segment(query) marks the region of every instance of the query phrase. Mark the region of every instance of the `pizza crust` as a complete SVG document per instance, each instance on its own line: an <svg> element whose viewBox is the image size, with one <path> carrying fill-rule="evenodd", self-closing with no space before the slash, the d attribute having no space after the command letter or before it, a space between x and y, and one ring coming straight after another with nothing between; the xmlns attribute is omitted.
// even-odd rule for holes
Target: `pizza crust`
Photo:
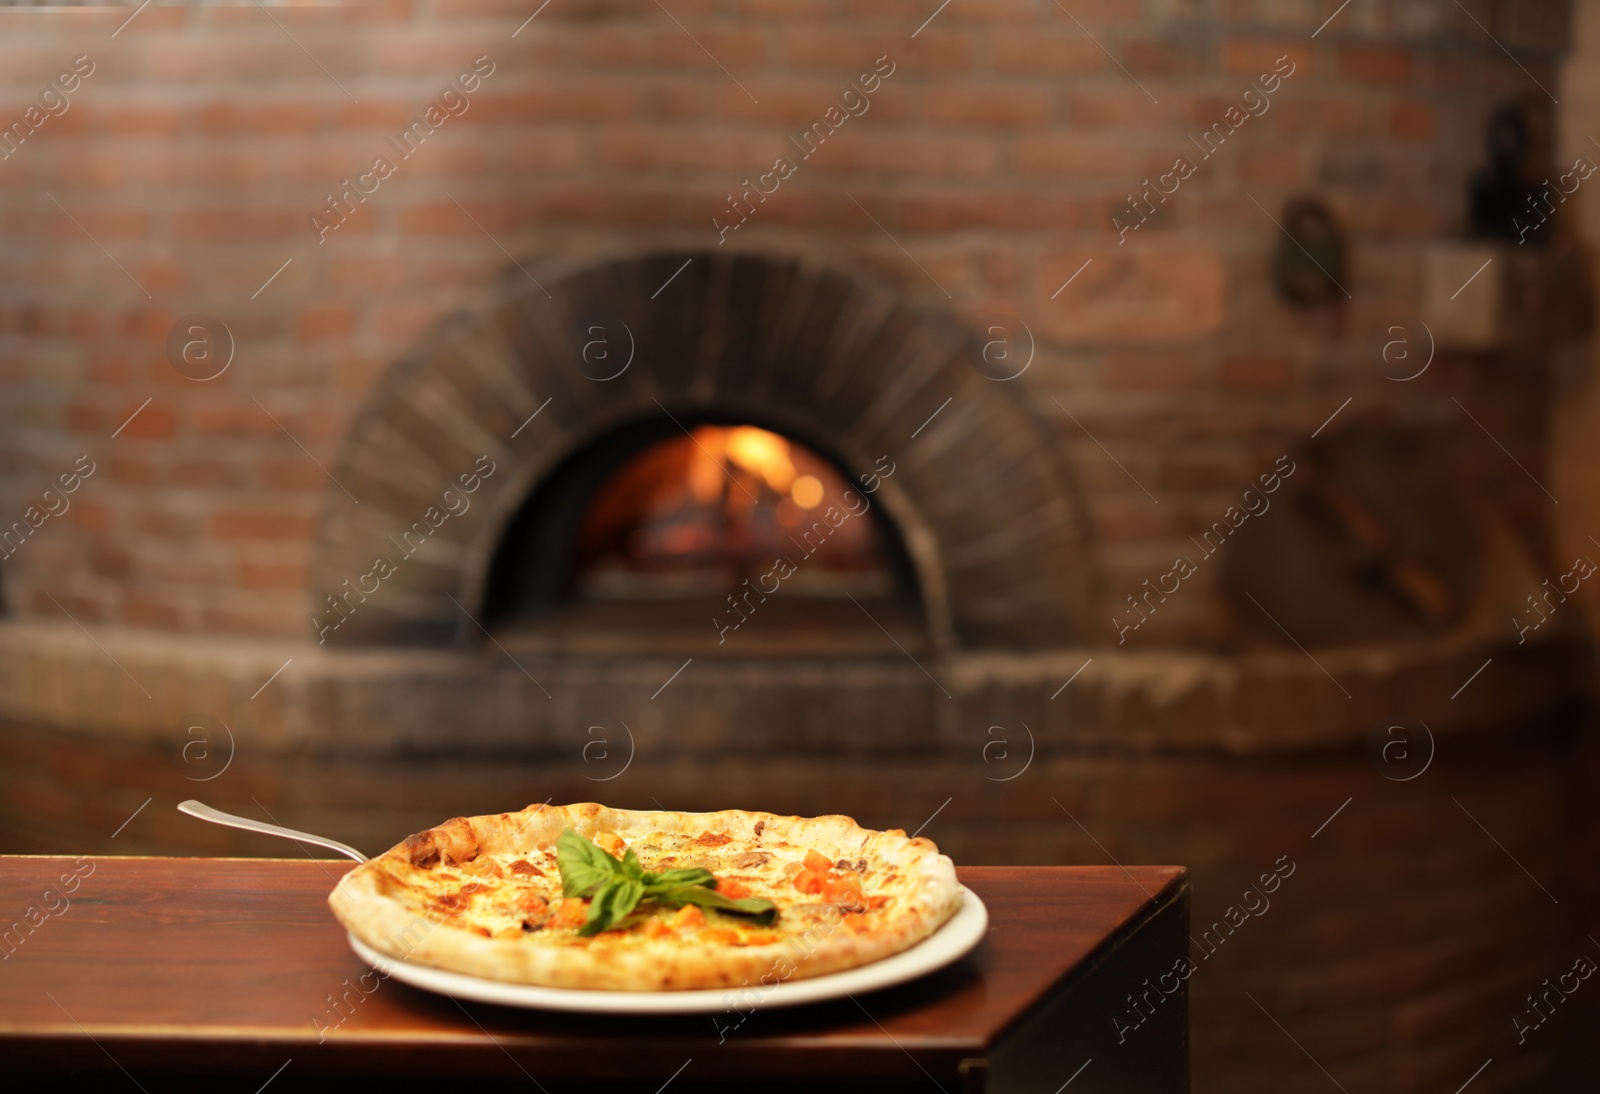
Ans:
<svg viewBox="0 0 1600 1094"><path fill-rule="evenodd" d="M951 861L929 840L866 829L844 815L806 818L738 810L703 813L620 810L587 803L565 806L532 805L521 812L453 819L416 835L346 874L328 898L337 919L366 944L389 957L499 981L593 990L664 991L766 985L858 967L902 951L927 938L958 910L962 896ZM585 940L570 930L539 930L521 937L486 937L472 926L472 896L463 891L489 892L493 879L466 879L460 870L485 857L544 854L568 826L590 839L607 832L641 848L660 838L696 841L726 856L762 850L772 865L762 876L781 911L773 930L751 935L775 940L745 945L706 943L691 935L654 938L610 929ZM780 886L780 874L808 850L848 863L864 862L869 895L883 897L882 907L860 914ZM645 869L654 868L642 848ZM559 876L546 882L559 890Z"/></svg>

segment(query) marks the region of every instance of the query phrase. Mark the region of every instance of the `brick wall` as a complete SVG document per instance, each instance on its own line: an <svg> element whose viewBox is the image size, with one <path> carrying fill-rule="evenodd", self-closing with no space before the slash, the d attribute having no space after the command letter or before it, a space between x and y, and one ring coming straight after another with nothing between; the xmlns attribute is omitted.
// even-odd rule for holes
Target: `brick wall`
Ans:
<svg viewBox="0 0 1600 1094"><path fill-rule="evenodd" d="M1538 393L1503 397L1473 363L1411 386L1385 382L1379 353L1387 326L1417 314L1420 244L1456 230L1490 106L1552 80L1549 61L1565 30L1560 5L1497 5L1480 15L1529 69L1526 74L1452 2L1355 3L1314 36L1330 4L1152 1L952 3L918 31L936 3L676 0L665 5L557 0L520 28L534 7L473 0L385 0L353 9L148 7L118 31L122 11L48 14L0 10L0 117L20 119L80 56L94 69L0 166L0 516L7 526L84 453L97 471L4 565L6 610L20 617L68 609L76 619L196 632L307 636L309 545L346 426L378 375L449 310L470 305L520 261L532 277L609 254L663 246L715 246L729 194L770 167L881 56L895 68L869 100L723 246L795 252L882 272L923 302L976 318L1000 310L1024 320L1040 342L1024 384L1085 485L1113 598L1169 564L1175 544L1218 517L1252 475L1353 396L1344 418L1463 424L1448 395L1458 393L1529 467L1540 467ZM1300 190L1326 196L1351 230L1350 304L1308 317L1277 302L1267 276L1278 233L1266 214ZM1264 115L1251 119L1122 245L1111 219L1281 56L1295 65ZM320 240L329 197L394 149L387 142L481 56L495 66L468 101ZM170 365L166 343L177 319L200 312L223 319L237 343L232 366L215 380L189 380ZM1139 639L1155 645L1216 639L1221 619L1209 592L1178 599ZM1529 485L1479 438L1470 454L1504 506L1530 508Z"/></svg>

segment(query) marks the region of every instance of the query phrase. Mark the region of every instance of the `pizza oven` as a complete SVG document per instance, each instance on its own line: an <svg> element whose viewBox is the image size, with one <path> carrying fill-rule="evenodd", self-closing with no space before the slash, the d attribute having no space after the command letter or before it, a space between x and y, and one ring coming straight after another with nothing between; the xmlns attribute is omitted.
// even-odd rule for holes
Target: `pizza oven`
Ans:
<svg viewBox="0 0 1600 1094"><path fill-rule="evenodd" d="M796 258L687 252L616 260L514 288L489 306L451 318L385 377L355 422L334 476L346 490L329 493L312 569L317 641L336 648L475 645L488 632L509 649L530 652L737 654L776 650L870 654L967 648L1048 648L1088 640L1098 567L1077 485L1024 391L985 372L985 341L966 319L884 285Z"/></svg>

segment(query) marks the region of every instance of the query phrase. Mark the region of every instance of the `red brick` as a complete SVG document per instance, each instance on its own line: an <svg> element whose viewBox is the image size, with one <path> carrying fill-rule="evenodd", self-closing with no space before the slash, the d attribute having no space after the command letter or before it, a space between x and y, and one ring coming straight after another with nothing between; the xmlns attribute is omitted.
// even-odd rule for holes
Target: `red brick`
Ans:
<svg viewBox="0 0 1600 1094"><path fill-rule="evenodd" d="M121 138L135 136L174 136L190 122L192 112L181 107L155 103L123 100L111 102L96 101L79 105L74 109L83 110L100 132Z"/></svg>
<svg viewBox="0 0 1600 1094"><path fill-rule="evenodd" d="M596 148L597 161L607 166L628 169L656 168L697 168L730 172L729 186L736 185L749 171L757 174L770 166L783 147L769 135L759 134L737 137L697 129L651 128L614 128L600 136Z"/></svg>
<svg viewBox="0 0 1600 1094"><path fill-rule="evenodd" d="M726 68L738 80L742 73L753 80L766 55L766 34L758 30L708 28L692 20L679 27L663 17L659 27L609 23L594 27L566 28L563 34L569 57L584 65L619 66L635 70L653 65L705 70L727 80Z"/></svg>
<svg viewBox="0 0 1600 1094"><path fill-rule="evenodd" d="M198 515L189 512L179 511L156 504L135 507L125 522L126 530L131 530L135 539L165 543L176 542L197 543L200 521Z"/></svg>
<svg viewBox="0 0 1600 1094"><path fill-rule="evenodd" d="M476 238L491 246L491 241L484 236L485 231L495 238L516 228L504 201L486 202L467 199L460 206L447 198L443 200L423 202L406 206L398 210L398 222L401 232L407 236Z"/></svg>
<svg viewBox="0 0 1600 1094"><path fill-rule="evenodd" d="M85 232L92 240L102 242L107 239L124 241L145 239L149 232L150 217L146 211L138 209L99 209L76 203L79 207L71 208L71 216L56 216L52 223L52 234L57 240L84 241Z"/></svg>
<svg viewBox="0 0 1600 1094"><path fill-rule="evenodd" d="M241 405L230 403L217 404L213 403L203 404L194 408L189 415L190 425L196 435L202 437L232 438L253 436L262 437L281 435L281 430L261 409L249 401Z"/></svg>
<svg viewBox="0 0 1600 1094"><path fill-rule="evenodd" d="M256 81L281 74L285 68L303 63L304 57L286 36L277 42L266 36L245 40L232 36L213 35L203 38L195 38L155 35L141 46L143 69L152 84L190 84L224 79L232 81Z"/></svg>
<svg viewBox="0 0 1600 1094"><path fill-rule="evenodd" d="M795 29L782 35L783 56L791 67L844 73L854 76L874 71L879 57L886 57L885 66L895 66L880 92L912 73L935 77L968 71L972 67L973 45L971 36L964 33L950 33L937 30L937 22L914 39L898 36L866 35L842 29Z"/></svg>
<svg viewBox="0 0 1600 1094"><path fill-rule="evenodd" d="M812 0L729 0L733 9L740 13L781 19L785 25L798 21L833 21L835 13L828 4ZM908 17L925 6L924 0L881 0L873 5L872 12L880 16L897 13Z"/></svg>
<svg viewBox="0 0 1600 1094"><path fill-rule="evenodd" d="M1124 132L1131 126L1147 130L1161 114L1161 107L1154 105L1144 93L1131 85L1121 89L1100 89L1069 92L1066 97L1065 113L1075 130L1087 126L1114 127ZM1168 109L1174 109L1169 98L1166 103Z"/></svg>
<svg viewBox="0 0 1600 1094"><path fill-rule="evenodd" d="M1218 370L1218 377L1226 387L1239 390L1262 391L1289 391L1295 376L1294 362L1288 357L1280 354L1259 354L1246 356L1234 356L1223 359Z"/></svg>
<svg viewBox="0 0 1600 1094"><path fill-rule="evenodd" d="M514 172L533 171L573 170L589 163L589 135L578 128L563 128L555 131L548 127L528 128L520 127L495 142L501 168Z"/></svg>
<svg viewBox="0 0 1600 1094"><path fill-rule="evenodd" d="M304 136L315 133L326 127L330 115L326 107L310 101L255 102L225 101L208 103L198 111L197 120L200 132L228 137L247 135L257 138L275 134Z"/></svg>
<svg viewBox="0 0 1600 1094"><path fill-rule="evenodd" d="M207 522L207 535L219 540L280 540L289 541L310 539L317 523L313 517L297 511L256 506L247 508L224 508L210 516Z"/></svg>
<svg viewBox="0 0 1600 1094"><path fill-rule="evenodd" d="M83 141L66 144L55 150L55 168L65 178L71 179L75 189L80 187L86 190L117 190L128 184L132 177L130 170L130 157L125 150L98 146L98 142ZM163 167L160 173L164 178L169 171Z"/></svg>
<svg viewBox="0 0 1600 1094"><path fill-rule="evenodd" d="M1423 141L1433 139L1437 128L1437 115L1432 106L1424 102L1407 99L1394 103L1389 116L1389 129L1394 135Z"/></svg>
<svg viewBox="0 0 1600 1094"><path fill-rule="evenodd" d="M1135 76L1167 76L1192 75L1203 71L1205 64L1205 45L1197 41L1134 39L1123 43L1119 51L1114 47L1112 52L1120 52L1122 64Z"/></svg>
<svg viewBox="0 0 1600 1094"><path fill-rule="evenodd" d="M1345 94L1310 94L1277 97L1271 112L1280 131L1337 136L1356 136L1368 133L1371 127L1368 107L1364 101L1357 101Z"/></svg>
<svg viewBox="0 0 1600 1094"><path fill-rule="evenodd" d="M181 459L171 464L169 472L171 484L179 487L202 488L236 487L245 485L247 477L240 469L230 462L214 458L204 459Z"/></svg>
<svg viewBox="0 0 1600 1094"><path fill-rule="evenodd" d="M134 306L122 315L117 325L121 333L135 339L165 339L174 323L179 316L166 308Z"/></svg>
<svg viewBox="0 0 1600 1094"><path fill-rule="evenodd" d="M60 620L64 613L79 623L101 623L106 621L110 614L109 604L103 596L89 596L73 592L64 591L47 594L47 590L39 589L33 596L34 615L50 619Z"/></svg>
<svg viewBox="0 0 1600 1094"><path fill-rule="evenodd" d="M703 118L710 114L716 91L702 79L659 79L653 82L649 92L636 116L664 121L678 121Z"/></svg>
<svg viewBox="0 0 1600 1094"><path fill-rule="evenodd" d="M1212 364L1199 354L1185 355L1179 360L1166 352L1155 354L1135 349L1122 349L1110 352L1103 365L1104 384L1108 389L1143 391L1192 391L1201 389L1213 382ZM1063 295L1061 301L1081 285L1088 274L1088 269ZM1069 307L1082 305L1065 304Z"/></svg>
<svg viewBox="0 0 1600 1094"><path fill-rule="evenodd" d="M508 13L517 10L505 0L427 0L426 8L435 18L453 22L461 21L461 16L490 16L498 21L506 18ZM572 0L560 10L553 8L541 13L530 27L535 26L548 15L558 20L564 18L580 18L586 15L603 14L605 9L604 5L593 0ZM528 16L524 15L511 24L509 30L513 30ZM529 14L538 9L537 3L529 10Z"/></svg>
<svg viewBox="0 0 1600 1094"><path fill-rule="evenodd" d="M128 485L150 485L155 483L157 479L155 467L151 461L133 456L124 451L108 457L104 460L103 465L106 478L117 483Z"/></svg>
<svg viewBox="0 0 1600 1094"><path fill-rule="evenodd" d="M977 228L1020 228L1044 231L1063 231L1081 227L1085 218L1085 209L1080 199L1005 189L981 190L963 188L954 190L903 194L894 202L893 223L912 231L953 231Z"/></svg>
<svg viewBox="0 0 1600 1094"><path fill-rule="evenodd" d="M383 330L390 337L408 341L420 338L428 332L437 321L437 315L429 310L397 302L391 306L380 306L371 319L375 328Z"/></svg>
<svg viewBox="0 0 1600 1094"><path fill-rule="evenodd" d="M299 608L298 599L275 596L265 602L242 605L236 604L220 604L208 599L202 607L200 625L203 630L225 633L305 638L312 634L310 625Z"/></svg>
<svg viewBox="0 0 1600 1094"><path fill-rule="evenodd" d="M268 180L276 170L280 161L278 156L248 148L221 146L214 148L192 150L185 159L183 181L186 185L211 187L224 191L237 188L257 188Z"/></svg>
<svg viewBox="0 0 1600 1094"><path fill-rule="evenodd" d="M1346 45L1339 48L1339 71L1342 76L1365 83L1391 84L1398 85L1410 82L1414 75L1413 53L1404 47L1376 45Z"/></svg>
<svg viewBox="0 0 1600 1094"><path fill-rule="evenodd" d="M1149 241L1132 238L1122 251L1053 251L1041 256L1034 291L1042 333L1068 341L1178 342L1198 340L1221 329L1224 320L1225 274L1220 254L1212 246L1149 246ZM1049 300L1052 293L1079 269L1085 258L1094 258L1067 290L1072 298L1065 304Z"/></svg>
<svg viewBox="0 0 1600 1094"><path fill-rule="evenodd" d="M939 132L926 133L885 133L851 130L846 127L829 139L806 164L802 170L824 172L845 172L866 171L878 175L890 173L918 178L998 174L1000 160L997 142L990 137Z"/></svg>
<svg viewBox="0 0 1600 1094"><path fill-rule="evenodd" d="M612 80L578 80L535 87L500 87L490 90L487 86L473 98L471 108L461 119L472 119L475 123L508 122L520 125L544 120L602 121L634 118L640 107L654 97L655 89L646 94L640 86ZM691 83L683 86L694 87L698 93L705 94L705 85Z"/></svg>
<svg viewBox="0 0 1600 1094"><path fill-rule="evenodd" d="M1040 6L1032 0L986 0L981 4L966 4L954 3L947 7L928 25L932 28L948 17L951 25L1038 24L1040 15ZM938 8L937 0L931 4L924 0L907 0L906 6L913 26L919 25ZM872 11L878 12L881 6L874 3Z"/></svg>
<svg viewBox="0 0 1600 1094"><path fill-rule="evenodd" d="M250 562L240 562L237 572L237 582L240 587L247 588L292 590L305 589L308 585L308 570L305 564L274 564Z"/></svg>
<svg viewBox="0 0 1600 1094"><path fill-rule="evenodd" d="M73 525L86 534L98 538L103 538L109 534L112 524L110 510L103 503L79 496L66 515Z"/></svg>
<svg viewBox="0 0 1600 1094"><path fill-rule="evenodd" d="M1137 500L1130 499L1131 508L1105 506L1095 513L1095 525L1101 536L1110 541L1121 543L1134 543L1158 540L1181 540L1191 523L1182 513L1162 511L1167 507L1157 507L1140 493ZM1153 481L1154 477L1148 468L1141 468L1135 472L1144 481ZM1138 582L1130 582L1127 587L1137 587ZM1170 566L1170 559L1163 558L1166 563Z"/></svg>
<svg viewBox="0 0 1600 1094"><path fill-rule="evenodd" d="M176 435L177 416L169 405L156 401L147 406L122 427L116 440L165 440ZM125 409L121 410L112 429L118 428L138 407L139 402L124 405Z"/></svg>
<svg viewBox="0 0 1600 1094"><path fill-rule="evenodd" d="M804 188L783 189L765 204L758 206L760 212L749 219L750 226L785 224L817 227L857 229L865 221L861 209L842 192L832 189ZM717 216L727 223L726 199L722 194L711 197L690 199L689 223L704 223L710 236L708 243L715 246L716 232L710 226L712 217ZM731 244L739 240L744 233L737 231L728 233L727 241Z"/></svg>
<svg viewBox="0 0 1600 1094"><path fill-rule="evenodd" d="M1238 155L1238 174L1244 182L1276 185L1285 188L1295 188L1306 184L1308 180L1305 150L1297 144L1286 146L1261 142L1243 145Z"/></svg>
<svg viewBox="0 0 1600 1094"><path fill-rule="evenodd" d="M995 31L990 36L991 68L1000 75L1039 74L1064 79L1115 70L1106 54L1069 24L1066 31Z"/></svg>
<svg viewBox="0 0 1600 1094"><path fill-rule="evenodd" d="M315 210L267 209L245 205L244 207L187 209L173 215L173 232L176 239L183 242L214 242L235 243L241 240L280 240L307 233L307 215ZM359 218L359 211L351 220Z"/></svg>
<svg viewBox="0 0 1600 1094"><path fill-rule="evenodd" d="M1143 177L1140 167L1142 162L1124 138L1107 134L1019 135L1015 145L1013 165L1018 174L1029 176L1047 176L1055 179L1110 178L1124 185L1131 185Z"/></svg>
<svg viewBox="0 0 1600 1094"><path fill-rule="evenodd" d="M661 224L669 221L671 212L677 203L676 191L612 183L599 185L571 186L537 195L536 214L542 217L568 217L599 223Z"/></svg>
<svg viewBox="0 0 1600 1094"><path fill-rule="evenodd" d="M357 317L356 310L347 305L305 306L295 314L294 329L296 338L303 342L347 337L354 329Z"/></svg>
<svg viewBox="0 0 1600 1094"><path fill-rule="evenodd" d="M1292 74L1285 78L1292 81L1303 79L1314 71L1314 45L1307 40L1293 39L1246 37L1230 37L1222 43L1222 67L1228 73L1239 76L1252 83L1264 76L1277 72L1280 62L1286 70L1292 64Z"/></svg>
<svg viewBox="0 0 1600 1094"><path fill-rule="evenodd" d="M1016 128L1037 125L1050 119L1054 112L1057 95L1053 90L1028 86L963 86L932 87L921 95L924 117L931 122L983 127Z"/></svg>
<svg viewBox="0 0 1600 1094"><path fill-rule="evenodd" d="M261 483L269 488L301 491L325 489L330 483L320 468L307 459L302 458L298 460L265 460L261 467Z"/></svg>
<svg viewBox="0 0 1600 1094"><path fill-rule="evenodd" d="M329 287L338 292L353 290L375 293L389 291L411 283L412 266L382 258L335 255L327 257L325 278ZM467 202L468 208L472 208L472 202ZM449 208L456 209L452 202ZM455 209L458 216L461 210Z"/></svg>
<svg viewBox="0 0 1600 1094"><path fill-rule="evenodd" d="M487 80L491 84L507 71L504 42L494 42L478 28L435 23L420 34L418 27L392 27L365 35L367 66L386 80L404 79L416 100L413 111L419 113L442 94L450 80L465 83L460 77L471 70L477 57L488 56L495 66ZM353 71L361 60L352 57L353 65L346 67ZM365 93L357 92L357 99L365 99ZM330 64L337 76L341 71Z"/></svg>
<svg viewBox="0 0 1600 1094"><path fill-rule="evenodd" d="M316 9L317 21L337 21L340 25L358 26L370 24L389 23L409 24L418 21L419 12L429 9L438 9L446 5L447 0L428 0L426 5L420 0L365 0L359 5ZM497 11L503 14L507 10L502 0ZM220 9L202 9L207 11Z"/></svg>

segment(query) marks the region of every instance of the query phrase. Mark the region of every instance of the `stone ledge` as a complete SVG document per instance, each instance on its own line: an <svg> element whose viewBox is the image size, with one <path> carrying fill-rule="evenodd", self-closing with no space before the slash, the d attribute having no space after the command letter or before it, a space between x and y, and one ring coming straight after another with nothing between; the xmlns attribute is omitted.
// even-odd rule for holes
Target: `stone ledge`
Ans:
<svg viewBox="0 0 1600 1094"><path fill-rule="evenodd" d="M398 649L333 651L310 642L206 637L28 621L0 622L0 719L94 737L182 744L189 715L217 717L253 749L275 754L569 756L596 736L589 728L625 729L639 747L685 755L973 755L999 735L1031 735L1035 752L1274 755L1358 746L1376 728L1425 722L1436 738L1512 727L1561 715L1593 692L1593 653L1585 642L1558 640L1517 648L1463 638L1377 649L1318 653L1323 670L1297 651L1231 655L1065 649L1029 654L970 653L923 659L922 668L896 653L878 657L698 658L667 685L683 662L665 657L523 656L516 665L492 645L476 652ZM1451 697L1490 656L1494 663L1457 698Z"/></svg>

